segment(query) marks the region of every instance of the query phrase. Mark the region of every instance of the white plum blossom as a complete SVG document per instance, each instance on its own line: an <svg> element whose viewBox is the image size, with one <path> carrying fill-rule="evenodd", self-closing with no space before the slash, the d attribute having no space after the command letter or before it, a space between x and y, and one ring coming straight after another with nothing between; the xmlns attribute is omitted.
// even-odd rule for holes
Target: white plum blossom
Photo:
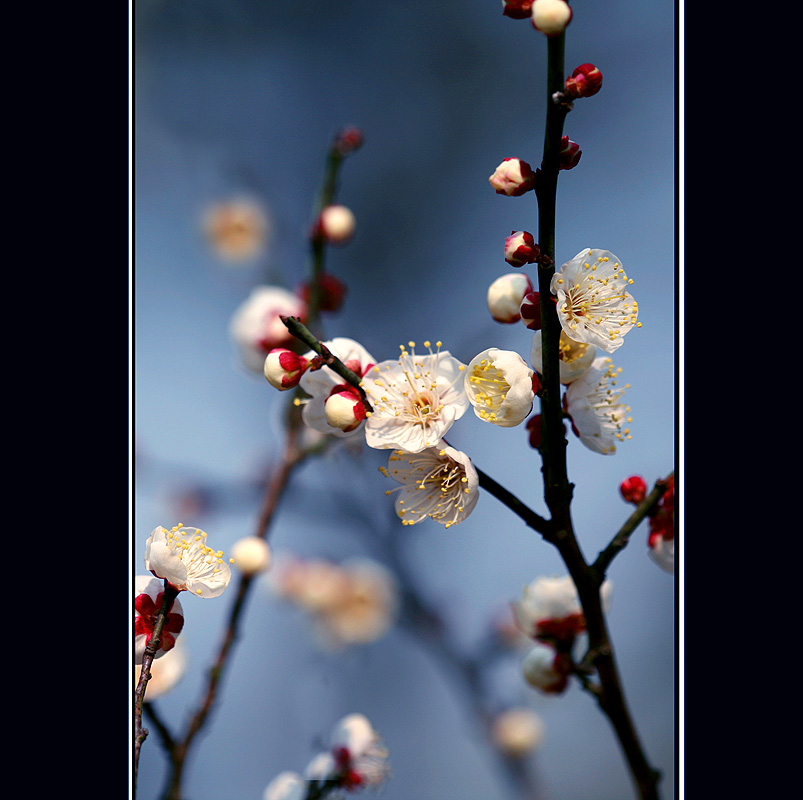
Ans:
<svg viewBox="0 0 803 800"><path fill-rule="evenodd" d="M230 322L230 334L238 348L243 365L250 370L264 374L265 360L269 352L275 348L286 347L296 341L281 320L280 316L294 316L303 320L307 313L306 304L296 295L281 287L264 285L253 288L249 296L236 310Z"/></svg>
<svg viewBox="0 0 803 800"><path fill-rule="evenodd" d="M265 208L256 201L246 198L239 198L220 203L208 209L204 215L203 226L210 243L219 256L229 262L244 262L261 254L265 247L267 239L271 232L272 223Z"/></svg>
<svg viewBox="0 0 803 800"><path fill-rule="evenodd" d="M147 646L153 634L157 619L163 603L164 582L151 575L137 575L135 579L135 596L134 600L135 622L135 664L141 664ZM160 638L160 645L153 658L160 659L173 649L184 624L184 612L177 596L167 613Z"/></svg>
<svg viewBox="0 0 803 800"><path fill-rule="evenodd" d="M476 415L481 419L502 427L512 427L521 423L531 412L535 395L533 389L533 371L518 353L496 348L488 348L476 356L468 365L465 377L465 391Z"/></svg>
<svg viewBox="0 0 803 800"><path fill-rule="evenodd" d="M543 33L548 37L556 36L563 32L572 18L572 10L568 3L563 0L534 0L531 9L532 24L535 28Z"/></svg>
<svg viewBox="0 0 803 800"><path fill-rule="evenodd" d="M509 273L501 276L492 282L488 289L486 298L488 310L495 321L506 324L512 324L517 322L521 319L520 308L524 297L533 290L531 282L526 273Z"/></svg>
<svg viewBox="0 0 803 800"><path fill-rule="evenodd" d="M607 353L612 353L622 344L624 335L634 326L642 327L637 321L638 305L627 289L634 282L628 278L618 258L607 250L590 249L586 248L569 261L563 264L552 278L550 287L552 294L556 295L558 317L562 328L570 339L595 345Z"/></svg>
<svg viewBox="0 0 803 800"><path fill-rule="evenodd" d="M331 244L345 244L352 238L356 225L356 220L354 214L348 207L341 205L330 205L322 210L317 223L317 232Z"/></svg>
<svg viewBox="0 0 803 800"><path fill-rule="evenodd" d="M622 402L625 389L629 388L629 383L620 388L615 388L621 368L615 368L610 357L600 357L595 359L590 368L567 388L564 407L571 418L573 430L587 448L595 452L606 455L615 454L616 442L631 438L630 430L626 425L632 421L631 408Z"/></svg>
<svg viewBox="0 0 803 800"><path fill-rule="evenodd" d="M216 551L206 544L207 534L200 529L179 524L168 530L161 526L154 529L146 542L145 565L154 575L167 581L180 591L188 591L202 598L213 598L219 596L224 591L231 579L231 570L228 564L224 562L221 551Z"/></svg>
<svg viewBox="0 0 803 800"><path fill-rule="evenodd" d="M559 355L559 383L566 385L572 383L590 368L597 354L597 348L593 345L573 340L562 330L559 339L558 347ZM534 332L531 345L530 362L532 366L539 374L543 374L542 353L542 338L541 329Z"/></svg>
<svg viewBox="0 0 803 800"><path fill-rule="evenodd" d="M246 536L236 542L232 549L232 563L243 575L255 575L266 571L270 564L271 556L270 547L263 538L256 536Z"/></svg>
<svg viewBox="0 0 803 800"><path fill-rule="evenodd" d="M263 794L263 800L304 800L307 794L307 781L295 772L289 770L279 773L268 785Z"/></svg>
<svg viewBox="0 0 803 800"><path fill-rule="evenodd" d="M492 731L492 738L496 746L507 755L514 758L521 758L538 748L543 741L545 732L545 726L541 717L532 710L525 708L511 708L499 714L493 722Z"/></svg>
<svg viewBox="0 0 803 800"><path fill-rule="evenodd" d="M441 442L439 446L414 453L398 450L390 455L387 468L380 467L380 471L403 485L400 489L387 491L387 495L399 491L395 504L396 512L404 525L413 525L428 517L448 528L463 521L471 514L479 498L479 480L478 475L469 458L463 453Z"/></svg>
<svg viewBox="0 0 803 800"><path fill-rule="evenodd" d="M427 340L424 345L429 351L428 355L415 355L415 342L407 343L412 350L408 352L402 344L398 361L387 360L376 365L364 378L364 388L373 409L365 424L366 444L377 449L400 449L413 453L436 446L455 421L463 415L469 404L463 385L463 373L467 367L447 351L440 349L441 343L437 341L435 353Z"/></svg>
<svg viewBox="0 0 803 800"><path fill-rule="evenodd" d="M521 631L532 639L544 638L565 640L570 639L585 629L585 622L575 584L569 575L564 576L541 576L524 587L521 599L513 603L514 616ZM611 581L605 580L600 589L603 609L607 610L610 604L612 589Z"/></svg>
<svg viewBox="0 0 803 800"><path fill-rule="evenodd" d="M360 420L353 428L347 424L343 426L330 424L339 421L333 414L337 407L330 408L327 418L327 401L331 395L345 392L350 395L357 392L329 367L325 366L317 370L308 369L302 376L299 382L300 388L311 397L303 402L302 418L309 427L321 433L342 437L353 435L363 428ZM349 338L339 337L323 343L327 349L358 377L362 378L376 363L372 355L359 343ZM313 350L304 356L309 360L317 355Z"/></svg>

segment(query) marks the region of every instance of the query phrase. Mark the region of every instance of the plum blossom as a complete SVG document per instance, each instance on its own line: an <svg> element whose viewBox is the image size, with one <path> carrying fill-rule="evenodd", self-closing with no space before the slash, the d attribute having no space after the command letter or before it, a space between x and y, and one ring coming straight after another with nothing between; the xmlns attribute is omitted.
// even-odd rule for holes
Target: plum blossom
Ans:
<svg viewBox="0 0 803 800"><path fill-rule="evenodd" d="M529 263L535 263L541 258L541 253L539 245L535 243L533 235L527 231L512 231L510 235L505 240L504 253L506 262L515 267L519 267Z"/></svg>
<svg viewBox="0 0 803 800"><path fill-rule="evenodd" d="M520 196L535 188L536 180L536 174L528 163L518 158L507 157L501 162L490 177L489 181L497 193L509 196Z"/></svg>
<svg viewBox="0 0 803 800"><path fill-rule="evenodd" d="M346 437L358 432L362 427L362 420L358 420L355 426L335 424L331 423L341 421L333 414L337 409L334 403L327 417L327 402L332 395L344 393L360 399L355 389L348 384L344 383L343 378L326 365L317 370L308 369L301 377L298 385L311 397L303 401L302 418L309 427L321 433L331 434L337 437ZM345 366L361 378L375 365L375 360L360 343L348 338L339 337L323 343L331 353L343 362ZM312 351L305 354L305 358L312 359L316 354ZM353 411L353 402L350 407Z"/></svg>
<svg viewBox="0 0 803 800"><path fill-rule="evenodd" d="M494 348L488 348L480 353L469 363L465 378L465 391L476 415L481 419L501 427L513 427L525 420L532 410L534 397L533 378L534 373L518 353Z"/></svg>
<svg viewBox="0 0 803 800"><path fill-rule="evenodd" d="M658 507L649 519L650 534L648 538L649 556L657 565L670 574L674 574L675 554L675 483L674 474L667 480L667 489L662 497Z"/></svg>
<svg viewBox="0 0 803 800"><path fill-rule="evenodd" d="M274 348L267 355L264 362L263 370L265 377L270 385L282 392L296 387L310 363L306 358L285 348Z"/></svg>
<svg viewBox="0 0 803 800"><path fill-rule="evenodd" d="M255 575L266 571L270 565L271 557L270 547L263 538L256 536L249 536L239 539L232 548L232 564L244 575Z"/></svg>
<svg viewBox="0 0 803 800"><path fill-rule="evenodd" d="M512 324L521 320L520 307L524 297L534 289L528 275L521 273L509 273L498 278L492 282L487 291L487 304L489 312L495 321L506 324Z"/></svg>
<svg viewBox="0 0 803 800"><path fill-rule="evenodd" d="M595 359L589 369L569 385L564 398L565 409L572 422L572 429L588 449L604 455L613 455L616 450L616 442L631 438L630 429L624 426L633 421L630 415L631 408L622 402L625 389L629 388L629 383L617 390L617 380L622 368L615 368L610 357L600 357Z"/></svg>
<svg viewBox="0 0 803 800"><path fill-rule="evenodd" d="M304 800L307 794L307 781L295 772L289 770L279 773L268 785L263 794L263 800Z"/></svg>
<svg viewBox="0 0 803 800"><path fill-rule="evenodd" d="M572 19L572 10L568 3L563 0L534 0L531 7L532 25L550 38L562 33Z"/></svg>
<svg viewBox="0 0 803 800"><path fill-rule="evenodd" d="M522 673L526 681L533 687L546 694L558 694L563 692L567 687L572 665L569 657L565 652L560 652L548 644L538 642L526 655L521 664Z"/></svg>
<svg viewBox="0 0 803 800"><path fill-rule="evenodd" d="M224 562L222 551L215 551L206 544L207 534L200 529L179 524L169 531L160 525L153 530L146 542L145 565L156 577L166 580L180 591L188 591L203 598L211 598L219 596L224 591L231 579L231 570L228 564Z"/></svg>
<svg viewBox="0 0 803 800"><path fill-rule="evenodd" d="M313 231L313 237L320 237L330 244L339 245L348 243L353 236L356 225L356 220L354 214L348 207L341 205L329 205L321 211Z"/></svg>
<svg viewBox="0 0 803 800"><path fill-rule="evenodd" d="M576 588L570 576L541 576L523 588L521 599L513 603L513 611L517 624L522 632L533 639L559 643L570 646L577 634L585 630L585 621ZM607 610L610 604L612 589L611 581L605 580L600 589L603 610Z"/></svg>
<svg viewBox="0 0 803 800"><path fill-rule="evenodd" d="M399 491L395 504L396 512L404 525L414 525L428 517L448 528L463 521L471 514L479 498L479 477L468 456L442 442L438 446L415 453L398 450L390 455L387 468L380 467L380 472L402 484L402 488L387 491L387 495Z"/></svg>
<svg viewBox="0 0 803 800"><path fill-rule="evenodd" d="M584 249L572 259L562 265L552 278L550 286L552 294L556 295L558 316L562 328L568 337L577 341L595 345L606 352L611 353L621 346L625 334L633 327L641 327L641 323L637 323L638 305L627 289L633 282L626 274L618 258L607 250Z"/></svg>
<svg viewBox="0 0 803 800"><path fill-rule="evenodd" d="M469 404L463 385L462 377L466 367L448 351L440 349L442 344L437 341L435 353L425 340L424 345L429 351L428 355L415 355L415 342L409 342L410 352L402 344L400 357L396 361L388 360L378 364L364 377L364 388L373 409L365 424L366 441L369 446L378 449L400 449L413 453L436 446L455 421L463 415Z"/></svg>
<svg viewBox="0 0 803 800"><path fill-rule="evenodd" d="M514 758L522 758L538 748L544 739L545 727L543 720L539 715L527 708L511 708L499 714L492 723L492 738L496 746L507 755Z"/></svg>
<svg viewBox="0 0 803 800"><path fill-rule="evenodd" d="M324 781L330 785L350 791L366 788L375 788L381 786L389 776L388 752L367 717L358 713L352 713L342 718L335 726L330 737L329 749L315 757L306 768L305 777L311 781Z"/></svg>
<svg viewBox="0 0 803 800"><path fill-rule="evenodd" d="M135 664L141 664L146 648L152 637L155 625L163 603L164 582L151 575L138 575L135 579L135 597L134 601L135 621ZM160 639L159 649L155 653L155 659L160 659L175 647L177 638L183 627L184 615L181 604L176 597L166 616Z"/></svg>
<svg viewBox="0 0 803 800"><path fill-rule="evenodd" d="M575 341L566 335L565 331L561 331L558 344L559 356L559 383L566 385L572 383L585 373L592 365L597 353L596 346L582 342ZM537 373L543 374L542 351L542 335L541 330L536 330L533 336L530 355L530 363Z"/></svg>
<svg viewBox="0 0 803 800"><path fill-rule="evenodd" d="M306 316L306 306L301 299L289 291L280 287L263 285L253 288L249 296L236 310L230 322L230 334L238 348L243 365L248 369L262 374L267 354L275 348L286 348L295 345L295 340L281 320L280 316L294 316L304 320Z"/></svg>
<svg viewBox="0 0 803 800"><path fill-rule="evenodd" d="M254 258L263 251L271 228L271 222L264 208L258 202L245 198L239 198L216 204L205 212L203 222L204 231L212 247L220 257L230 262L242 262Z"/></svg>

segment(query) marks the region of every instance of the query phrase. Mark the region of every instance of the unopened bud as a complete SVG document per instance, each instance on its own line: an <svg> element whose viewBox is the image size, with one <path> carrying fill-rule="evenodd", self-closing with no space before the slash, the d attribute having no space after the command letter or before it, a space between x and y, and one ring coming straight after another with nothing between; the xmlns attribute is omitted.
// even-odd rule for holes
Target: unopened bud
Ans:
<svg viewBox="0 0 803 800"><path fill-rule="evenodd" d="M532 234L526 231L513 231L505 240L505 259L511 266L518 267L523 266L524 264L537 262L540 257L540 248L534 241Z"/></svg>
<svg viewBox="0 0 803 800"><path fill-rule="evenodd" d="M335 141L335 149L342 155L352 152L362 146L364 139L362 131L358 128L354 126L348 126L339 131Z"/></svg>
<svg viewBox="0 0 803 800"><path fill-rule="evenodd" d="M333 312L339 310L343 303L347 292L347 285L331 274L324 273L319 276L318 281L320 292L318 307L320 311ZM312 292L310 282L305 282L298 288L298 294L307 305L309 305Z"/></svg>
<svg viewBox="0 0 803 800"><path fill-rule="evenodd" d="M568 3L563 0L535 0L532 4L532 26L550 38L562 34L572 18L572 11Z"/></svg>
<svg viewBox="0 0 803 800"><path fill-rule="evenodd" d="M510 709L501 713L493 722L492 734L493 740L497 747L508 756L519 758L526 756L542 743L544 736L544 723L536 713L528 709Z"/></svg>
<svg viewBox="0 0 803 800"><path fill-rule="evenodd" d="M274 348L268 353L264 363L264 374L270 385L281 391L288 390L297 386L301 377L309 366L309 361L304 357L284 348Z"/></svg>
<svg viewBox="0 0 803 800"><path fill-rule="evenodd" d="M269 546L261 537L250 536L241 539L236 542L231 552L234 565L245 575L255 575L267 571L271 558Z"/></svg>
<svg viewBox="0 0 803 800"><path fill-rule="evenodd" d="M635 505L639 504L645 499L647 491L646 481L638 475L634 475L621 482L620 486L620 492L624 500Z"/></svg>
<svg viewBox="0 0 803 800"><path fill-rule="evenodd" d="M355 430L366 417L365 409L359 396L354 389L346 384L335 387L335 388L325 402L324 409L325 416L328 424L345 432Z"/></svg>
<svg viewBox="0 0 803 800"><path fill-rule="evenodd" d="M509 196L519 196L535 188L536 174L528 163L518 158L505 158L488 179L498 195L503 194Z"/></svg>
<svg viewBox="0 0 803 800"><path fill-rule="evenodd" d="M571 76L565 80L565 90L567 95L571 98L589 97L597 93L601 89L603 77L601 71L594 65L590 63L586 63L576 67Z"/></svg>
<svg viewBox="0 0 803 800"><path fill-rule="evenodd" d="M524 677L531 686L545 693L559 694L567 688L571 665L567 656L556 651L551 646L544 644L537 644L524 658L521 666Z"/></svg>
<svg viewBox="0 0 803 800"><path fill-rule="evenodd" d="M526 19L531 17L533 0L502 0L503 11L503 15L507 16L514 19Z"/></svg>
<svg viewBox="0 0 803 800"><path fill-rule="evenodd" d="M520 308L523 297L533 289L532 285L528 276L522 273L510 273L495 280L490 286L487 293L487 306L494 320L501 323L510 324L518 322L520 318Z"/></svg>
<svg viewBox="0 0 803 800"><path fill-rule="evenodd" d="M537 450L540 450L542 443L542 417L540 413L531 417L528 420L525 426L528 431L528 440L531 447Z"/></svg>
<svg viewBox="0 0 803 800"><path fill-rule="evenodd" d="M527 328L535 331L541 329L540 292L532 291L524 295L520 307L520 315Z"/></svg>
<svg viewBox="0 0 803 800"><path fill-rule="evenodd" d="M569 140L568 135L564 135L561 140L561 148L559 156L560 160L559 169L565 170L569 170L575 167L581 158L582 153L578 144Z"/></svg>
<svg viewBox="0 0 803 800"><path fill-rule="evenodd" d="M313 229L313 238L321 237L331 244L345 244L350 240L354 233L356 223L354 215L350 209L342 205L331 205L323 209Z"/></svg>

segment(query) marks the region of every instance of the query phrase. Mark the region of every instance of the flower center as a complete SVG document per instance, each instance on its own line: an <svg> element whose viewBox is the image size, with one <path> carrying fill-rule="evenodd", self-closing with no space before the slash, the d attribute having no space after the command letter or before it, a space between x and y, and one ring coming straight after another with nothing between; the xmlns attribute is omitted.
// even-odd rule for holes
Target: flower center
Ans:
<svg viewBox="0 0 803 800"><path fill-rule="evenodd" d="M582 358L587 352L591 346L589 344L572 340L562 332L559 339L559 357L565 364L570 364Z"/></svg>
<svg viewBox="0 0 803 800"><path fill-rule="evenodd" d="M485 405L489 410L477 407L477 413L483 420L492 421L496 419L496 415L511 387L500 370L494 366L493 362L487 359L483 359L475 365L469 378L469 382L475 389L475 400L477 404Z"/></svg>

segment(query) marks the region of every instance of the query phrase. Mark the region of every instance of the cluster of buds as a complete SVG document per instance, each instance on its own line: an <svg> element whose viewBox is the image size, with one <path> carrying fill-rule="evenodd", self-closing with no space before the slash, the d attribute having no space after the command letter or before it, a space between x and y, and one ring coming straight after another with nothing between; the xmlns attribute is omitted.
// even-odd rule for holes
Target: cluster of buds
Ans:
<svg viewBox="0 0 803 800"><path fill-rule="evenodd" d="M398 590L393 576L380 564L370 559L356 558L337 564L323 560L286 557L280 559L271 574L270 586L277 596L296 605L310 615L322 645L336 648L375 641L387 632L394 622L398 607Z"/></svg>
<svg viewBox="0 0 803 800"><path fill-rule="evenodd" d="M674 573L675 513L675 485L674 474L666 480L666 489L658 504L649 515L648 554L656 564L667 572ZM637 506L644 501L647 495L647 484L641 476L632 475L620 483L620 493L624 500Z"/></svg>

